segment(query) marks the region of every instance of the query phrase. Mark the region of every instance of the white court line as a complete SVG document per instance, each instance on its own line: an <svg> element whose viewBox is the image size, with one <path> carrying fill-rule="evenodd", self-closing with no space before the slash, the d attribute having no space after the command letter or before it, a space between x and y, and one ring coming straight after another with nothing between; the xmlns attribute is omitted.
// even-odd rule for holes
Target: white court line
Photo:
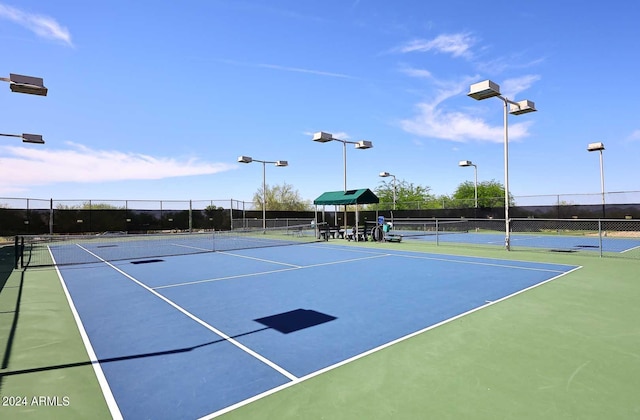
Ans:
<svg viewBox="0 0 640 420"><path fill-rule="evenodd" d="M391 253L380 253L383 251L368 250L362 249L360 250L352 250L355 252L371 254L379 256L395 256L408 258L423 259L438 261L477 265L483 265L507 268L560 273L565 272L561 270L555 270L531 267L525 267L514 265L477 261L460 259L456 258L458 256L450 256L446 254L430 254L433 255L441 255L441 257L436 257L424 255L412 255L415 254L424 254L423 252L415 251L408 251L409 253L398 251ZM476 259L494 261L507 261L515 263L540 264L540 265L545 264L570 267L575 267L571 265L551 263L544 263L521 260L508 260L490 257L470 257ZM333 245L337 247L345 247L342 245ZM346 249L351 250L351 248L343 248Z"/></svg>
<svg viewBox="0 0 640 420"><path fill-rule="evenodd" d="M274 263L275 264L288 266L296 268L302 268L302 266L271 260L255 257L238 254L234 254L228 251L218 251L219 254L222 254L240 258L244 258L264 262Z"/></svg>
<svg viewBox="0 0 640 420"><path fill-rule="evenodd" d="M327 266L351 262L366 260L386 257L393 256L393 254L383 253L385 254L378 254L367 257L355 258L350 259L331 262L313 264L306 266L302 267L305 268Z"/></svg>
<svg viewBox="0 0 640 420"><path fill-rule="evenodd" d="M398 256L406 258L431 260L451 262L465 264L477 265L498 267L503 268L509 268L514 269L536 271L549 272L558 273L562 273L565 271L559 270L545 269L543 268L527 267L505 264L490 263L475 261L468 261L453 259L447 259L432 257L428 257L408 255L398 255ZM535 263L538 264L543 264L541 263Z"/></svg>
<svg viewBox="0 0 640 420"><path fill-rule="evenodd" d="M100 387L111 415L113 419L123 419L122 415L105 376L91 343L87 333L77 311L77 310L55 260L50 248L47 249L54 264L55 269L64 292L68 303L71 310L89 358Z"/></svg>
<svg viewBox="0 0 640 420"><path fill-rule="evenodd" d="M633 247L620 252L620 253L624 253L638 249L640 249L640 246L635 246L637 247Z"/></svg>
<svg viewBox="0 0 640 420"><path fill-rule="evenodd" d="M230 343L234 345L248 354L261 361L291 380L297 380L296 376L286 370L270 360L244 345L234 339L228 335L207 323L194 315L174 302L159 293L112 264L80 245L77 246L99 259L108 266L129 279L182 313L194 321L223 338Z"/></svg>
<svg viewBox="0 0 640 420"><path fill-rule="evenodd" d="M242 274L231 276L185 282L154 287L150 289L156 290L175 287L186 286L196 284L220 281L224 280L249 277L262 275L296 270L316 267L333 265L357 261L391 256L391 254L380 254L378 255L351 259L325 263L321 263L305 266L293 266L289 268L252 273ZM260 261L278 263L270 260L257 259ZM227 254L231 256L235 254Z"/></svg>
<svg viewBox="0 0 640 420"><path fill-rule="evenodd" d="M205 252L213 252L213 249L211 248L207 248L197 247L189 245L180 244L176 243L171 243L170 245L178 247L186 248L191 249L199 250Z"/></svg>
<svg viewBox="0 0 640 420"><path fill-rule="evenodd" d="M225 408L201 417L200 420L211 419L222 415L287 388L347 364L384 349L438 327L446 324L470 314L498 303L557 279L582 268L581 265L544 281L518 291L494 301L486 301L486 304L470 310L415 332L409 334L359 354L352 357L299 378L294 381L279 386Z"/></svg>
<svg viewBox="0 0 640 420"><path fill-rule="evenodd" d="M235 275L209 279L197 280L188 282L178 283L160 286L154 287L151 289L156 290L177 287L196 284L212 282L231 279L248 277L274 273L290 271L298 269L302 267L291 267L289 268L253 273Z"/></svg>

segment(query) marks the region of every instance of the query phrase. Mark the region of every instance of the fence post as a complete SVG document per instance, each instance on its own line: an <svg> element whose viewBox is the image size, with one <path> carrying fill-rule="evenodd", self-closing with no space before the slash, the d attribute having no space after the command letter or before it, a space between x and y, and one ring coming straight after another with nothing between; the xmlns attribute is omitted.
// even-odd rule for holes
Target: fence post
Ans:
<svg viewBox="0 0 640 420"><path fill-rule="evenodd" d="M188 221L188 225L189 233L192 233L192 200L189 200L189 206Z"/></svg>
<svg viewBox="0 0 640 420"><path fill-rule="evenodd" d="M53 200L51 197L50 201L49 227L49 234L53 234L54 218L53 204Z"/></svg>
<svg viewBox="0 0 640 420"><path fill-rule="evenodd" d="M598 219L598 226L599 246L599 250L600 256L602 259L603 254L603 250L602 231L602 220L600 219Z"/></svg>

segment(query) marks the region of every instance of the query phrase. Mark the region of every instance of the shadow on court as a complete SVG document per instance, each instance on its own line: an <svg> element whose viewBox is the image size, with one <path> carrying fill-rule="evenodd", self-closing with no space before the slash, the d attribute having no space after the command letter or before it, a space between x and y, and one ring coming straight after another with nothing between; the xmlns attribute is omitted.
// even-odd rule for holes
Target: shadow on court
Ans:
<svg viewBox="0 0 640 420"><path fill-rule="evenodd" d="M298 309L274 315L253 320L266 326L265 327L232 336L229 338L234 339L272 329L282 333L287 334L335 320L335 317L312 310L302 309ZM225 342L227 339L223 338L192 346L162 351L108 358L99 359L97 363L104 364L114 362L152 357L164 356L190 352L197 349ZM88 361L79 362L32 368L0 373L0 390L2 378L6 376L10 376L90 365L94 362ZM4 370L8 365L8 356L10 352L10 347L17 322L17 310L15 320L10 336L2 367ZM22 280L20 288L22 288Z"/></svg>
<svg viewBox="0 0 640 420"><path fill-rule="evenodd" d="M15 263L14 248L10 246L0 247L0 319L4 320L5 316L11 318L9 331L6 337L6 342L0 366L0 392L2 391L3 379L4 375L2 371L8 367L19 317L23 289L24 277L24 272L21 273L16 296L15 301L11 298L8 288L14 288L17 286L6 286L13 272Z"/></svg>

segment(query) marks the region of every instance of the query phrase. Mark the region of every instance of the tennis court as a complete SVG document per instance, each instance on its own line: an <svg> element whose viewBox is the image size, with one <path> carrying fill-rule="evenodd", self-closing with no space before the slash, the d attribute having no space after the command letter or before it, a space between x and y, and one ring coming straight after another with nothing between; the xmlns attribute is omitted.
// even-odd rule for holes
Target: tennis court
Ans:
<svg viewBox="0 0 640 420"><path fill-rule="evenodd" d="M295 246L250 249L148 259L59 266L59 274L87 338L85 344L98 363L94 365L113 415L128 418L196 418L216 415L253 398L294 384L373 351L576 270L576 266L367 249L313 243ZM82 246L83 252L98 260L107 259L117 246ZM68 253L76 253L78 245L52 247L53 259L64 259Z"/></svg>
<svg viewBox="0 0 640 420"><path fill-rule="evenodd" d="M633 321L638 314L634 282L621 269L636 261L616 261L565 254L528 253L476 248L471 253L459 247L434 247L423 240L392 243L315 242L303 234L287 235L285 240L298 245L277 246L264 237L218 238L217 252L210 252L211 240L204 235L190 236L200 242L169 241L137 243L123 238L47 243L50 257L66 263L51 267L13 271L0 295L1 316L9 320L0 332L7 339L0 381L1 395L53 395L68 406L47 407L2 407L3 413L38 416L63 413L66 418L160 418L388 418L416 418L427 413L439 418L495 418L497 412L522 418L548 410L560 418L597 418L604 413L618 413L622 419L640 410L633 391L638 372L632 350L638 344ZM614 266L620 275L613 280L609 274ZM17 290L15 303L6 300ZM37 263L39 252L29 254Z"/></svg>

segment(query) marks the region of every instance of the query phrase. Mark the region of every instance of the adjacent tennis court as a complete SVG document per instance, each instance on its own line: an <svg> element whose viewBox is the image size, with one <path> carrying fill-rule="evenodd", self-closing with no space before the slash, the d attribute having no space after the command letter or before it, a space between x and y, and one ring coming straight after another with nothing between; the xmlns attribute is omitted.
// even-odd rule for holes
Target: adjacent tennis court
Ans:
<svg viewBox="0 0 640 420"><path fill-rule="evenodd" d="M610 237L600 238L596 236L589 237L582 235L550 235L515 233L511 235L511 247L548 249L571 252L572 251L589 251L596 252L600 250L611 253L626 253L640 248L640 238L620 238ZM466 243L471 244L504 246L505 233L463 232L450 234L446 233L423 235L409 234L403 239L427 241L441 241L447 243Z"/></svg>
<svg viewBox="0 0 640 420"><path fill-rule="evenodd" d="M79 265L59 265L58 270L81 329L86 332L85 341L112 415L128 418L192 418L215 416L259 397L290 386L402 340L574 271L578 266L363 248L322 243L310 243L299 245L235 250L108 262L119 245L68 245L51 247L52 258L63 260L80 249L92 261Z"/></svg>
<svg viewBox="0 0 640 420"><path fill-rule="evenodd" d="M536 249L563 252L574 252L583 251L610 255L623 254L630 255L640 250L640 238L637 221L633 220L614 221L582 220L575 219L562 221L541 219L513 219L510 226L510 248L515 249ZM489 220L467 219L445 220L413 219L400 219L389 224L390 228L383 225L374 237L381 238L394 242L405 240L414 240L435 243L456 244L470 244L503 247L505 243L504 222Z"/></svg>

